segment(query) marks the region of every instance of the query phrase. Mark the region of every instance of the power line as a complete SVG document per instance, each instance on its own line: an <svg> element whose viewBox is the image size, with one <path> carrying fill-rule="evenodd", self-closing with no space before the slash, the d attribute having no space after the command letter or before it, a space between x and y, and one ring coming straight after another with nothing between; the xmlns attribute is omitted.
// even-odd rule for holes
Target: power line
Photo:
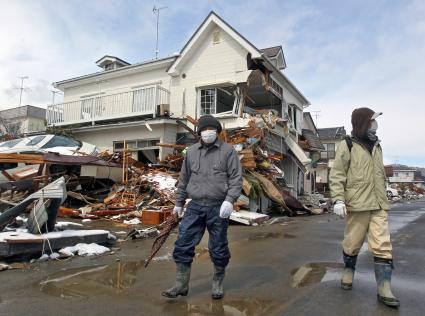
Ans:
<svg viewBox="0 0 425 316"><path fill-rule="evenodd" d="M158 7L154 6L152 11L153 11L154 15L155 13L157 17L156 26L156 46L155 55L155 59L158 59L159 49L159 20L160 10L168 8L166 6L157 8Z"/></svg>

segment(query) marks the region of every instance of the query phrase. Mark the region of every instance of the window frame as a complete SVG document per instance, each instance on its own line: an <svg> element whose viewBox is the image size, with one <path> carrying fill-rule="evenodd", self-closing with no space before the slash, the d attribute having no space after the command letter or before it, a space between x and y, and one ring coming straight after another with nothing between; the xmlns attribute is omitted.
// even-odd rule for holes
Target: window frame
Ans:
<svg viewBox="0 0 425 316"><path fill-rule="evenodd" d="M214 115L218 113L216 113L217 105L217 88L215 87L206 87L204 88L199 88L198 93L198 100L200 116L208 114L210 115ZM207 100L203 101L202 99L204 96L204 98L208 97L205 95L203 96L203 91L207 91L208 90L213 91L213 98L214 104L209 106L209 113L206 112L202 105L202 103L206 101Z"/></svg>

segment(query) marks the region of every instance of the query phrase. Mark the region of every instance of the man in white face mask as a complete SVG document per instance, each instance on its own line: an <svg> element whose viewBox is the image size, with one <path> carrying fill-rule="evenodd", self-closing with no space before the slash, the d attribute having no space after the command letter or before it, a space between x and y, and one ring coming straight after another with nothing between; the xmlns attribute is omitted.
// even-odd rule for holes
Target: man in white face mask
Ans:
<svg viewBox="0 0 425 316"><path fill-rule="evenodd" d="M218 139L218 135L222 129L220 122L210 115L204 115L198 120L197 131L201 141L189 147L181 169L174 212L183 217L180 224L178 236L173 253L173 258L176 263L177 272L175 285L161 294L169 298L175 298L179 296L186 296L188 292L191 267L196 245L200 243L206 228L209 233L209 240L208 247L211 259L214 265L214 274L212 284L212 299L220 299L224 296L223 285L225 270L230 258L227 236L228 221L233 209L233 203L239 198L242 187L242 169L236 152L232 146ZM183 210L186 198L191 198L185 214Z"/></svg>

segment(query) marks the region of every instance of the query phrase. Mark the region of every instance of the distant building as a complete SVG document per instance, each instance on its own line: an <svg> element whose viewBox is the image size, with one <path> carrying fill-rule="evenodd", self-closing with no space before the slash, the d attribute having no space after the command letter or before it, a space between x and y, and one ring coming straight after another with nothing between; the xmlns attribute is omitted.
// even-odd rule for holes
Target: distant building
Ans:
<svg viewBox="0 0 425 316"><path fill-rule="evenodd" d="M2 136L9 135L13 137L16 137L37 132L41 132L46 130L46 109L28 105L18 107L4 110L0 111L0 131Z"/></svg>
<svg viewBox="0 0 425 316"><path fill-rule="evenodd" d="M329 190L329 173L334 161L336 151L341 141L346 135L345 128L343 126L339 127L323 128L318 129L320 140L324 146L325 150L321 152L321 158L317 166L316 177L316 187L319 192L324 192Z"/></svg>
<svg viewBox="0 0 425 316"><path fill-rule="evenodd" d="M400 183L411 184L416 183L414 184L424 183L424 179L420 171L415 168L402 165L392 165L393 173L393 175L389 177L389 182L392 183Z"/></svg>
<svg viewBox="0 0 425 316"><path fill-rule="evenodd" d="M299 138L298 144L299 144L306 154L311 160L311 164L304 175L304 185L300 188L302 188L302 193L310 194L316 192L316 177L318 164L321 158L321 153L326 150L324 146L320 140L318 129L317 129L311 116L310 112L303 112L303 123L302 134Z"/></svg>

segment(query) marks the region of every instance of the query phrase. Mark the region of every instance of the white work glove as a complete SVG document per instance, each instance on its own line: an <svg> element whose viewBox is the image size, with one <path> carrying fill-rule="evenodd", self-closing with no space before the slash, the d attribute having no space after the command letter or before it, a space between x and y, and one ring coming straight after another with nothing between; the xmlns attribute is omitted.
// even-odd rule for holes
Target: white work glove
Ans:
<svg viewBox="0 0 425 316"><path fill-rule="evenodd" d="M220 217L223 218L229 218L233 210L233 204L227 201L224 201L221 206L220 209Z"/></svg>
<svg viewBox="0 0 425 316"><path fill-rule="evenodd" d="M173 215L177 213L180 218L184 215L184 211L183 207L177 206L175 206L173 210Z"/></svg>
<svg viewBox="0 0 425 316"><path fill-rule="evenodd" d="M345 203L342 201L338 201L334 204L333 211L334 213L340 217L344 219L347 214L347 211Z"/></svg>

